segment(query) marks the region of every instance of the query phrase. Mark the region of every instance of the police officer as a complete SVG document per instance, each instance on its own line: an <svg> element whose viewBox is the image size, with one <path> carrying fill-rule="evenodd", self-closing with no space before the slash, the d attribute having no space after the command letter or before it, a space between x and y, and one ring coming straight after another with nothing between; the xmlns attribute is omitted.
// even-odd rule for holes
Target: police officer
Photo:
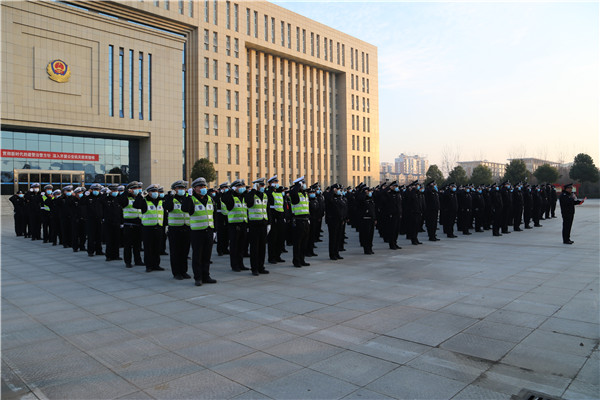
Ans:
<svg viewBox="0 0 600 400"><path fill-rule="evenodd" d="M220 184L217 192L214 198L215 207L216 211L215 216L215 226L217 234L217 254L221 256L229 253L229 243L226 210L222 209L221 199L224 193L229 192L229 180Z"/></svg>
<svg viewBox="0 0 600 400"><path fill-rule="evenodd" d="M308 195L309 207L309 234L307 238L305 252L305 256L309 257L313 257L318 255L314 252L315 247L316 249L315 242L318 238L318 219L321 214L320 205L319 200L318 202L316 191L319 183L314 183L307 191Z"/></svg>
<svg viewBox="0 0 600 400"><path fill-rule="evenodd" d="M515 185L512 195L513 211L513 227L514 231L523 231L520 227L522 220L523 215L524 201L522 189L522 183L520 182Z"/></svg>
<svg viewBox="0 0 600 400"><path fill-rule="evenodd" d="M141 239L142 235L141 220L141 213L139 209L132 207L136 198L142 191L142 182L132 181L126 187L126 192L117 197L123 210L123 218L124 224L123 233L124 261L127 268L132 268L132 255L136 266L143 266L141 255Z"/></svg>
<svg viewBox="0 0 600 400"><path fill-rule="evenodd" d="M364 186L357 190L355 197L358 223L359 225L359 240L360 244L363 248L364 254L370 255L374 253L372 248L373 244L374 229L376 222L376 213L375 204L373 198L373 189L365 186Z"/></svg>
<svg viewBox="0 0 600 400"><path fill-rule="evenodd" d="M85 208L85 214L87 237L88 243L87 248L88 256L90 257L94 256L94 252L97 255L103 255L101 239L101 228L103 216L103 211L102 198L100 197L101 185L95 183L90 186L90 195L83 198L83 204Z"/></svg>
<svg viewBox="0 0 600 400"><path fill-rule="evenodd" d="M25 196L27 204L27 213L28 217L29 233L31 237L31 240L41 240L41 210L43 205L43 201L42 196L40 193L40 183L32 183L29 192Z"/></svg>
<svg viewBox="0 0 600 400"><path fill-rule="evenodd" d="M133 207L140 210L141 214L142 230L142 238L144 246L144 263L146 267L146 272L159 271L164 271L164 268L160 267L160 251L162 228L164 215L163 202L159 198L159 185L153 184L145 188L148 195L144 198L140 192L133 203Z"/></svg>
<svg viewBox="0 0 600 400"><path fill-rule="evenodd" d="M575 242L570 239L570 234L575 212L575 205L579 205L584 203L585 199L581 200L576 197L574 193L572 193L573 186L572 182L563 186L563 190L560 197L560 201L561 213L563 221L562 235L564 244L572 244Z"/></svg>
<svg viewBox="0 0 600 400"><path fill-rule="evenodd" d="M407 219L406 225L407 233L407 239L410 239L413 245L418 245L423 243L418 240L418 235L422 213L420 195L421 195L420 190L421 188L418 180L411 183L408 188L406 194L406 208L403 207L403 217Z"/></svg>
<svg viewBox="0 0 600 400"><path fill-rule="evenodd" d="M285 245L285 217L284 202L283 187L279 186L279 181L276 174L267 181L268 185L266 191L268 199L268 207L267 211L269 216L269 222L271 227L267 237L268 245L268 262L272 264L280 262L286 262L281 257L282 250Z"/></svg>
<svg viewBox="0 0 600 400"><path fill-rule="evenodd" d="M71 236L73 252L86 251L86 241L87 237L86 232L86 217L87 213L85 205L85 187L80 186L73 190L73 195L68 199L66 204L68 209L71 220Z"/></svg>
<svg viewBox="0 0 600 400"><path fill-rule="evenodd" d="M533 201L532 197L531 188L529 184L525 184L522 191L523 195L523 220L525 229L531 229L533 228L529 225L531 220L532 214Z"/></svg>
<svg viewBox="0 0 600 400"><path fill-rule="evenodd" d="M294 180L293 185L290 189L290 196L293 218L293 266L299 268L305 266L311 265L305 261L305 251L309 233L309 205L306 190L307 189L304 176Z"/></svg>
<svg viewBox="0 0 600 400"><path fill-rule="evenodd" d="M543 200L540 193L540 188L537 184L532 187L532 218L534 223L534 227L543 227L539 222L541 218Z"/></svg>
<svg viewBox="0 0 600 400"><path fill-rule="evenodd" d="M118 185L112 184L107 187L108 193L103 199L103 213L104 227L106 235L106 261L123 260L119 255L120 242L119 244L120 234L120 228L123 222L123 211L118 198L119 194L118 189Z"/></svg>
<svg viewBox="0 0 600 400"><path fill-rule="evenodd" d="M231 183L231 190L223 194L221 202L222 202L221 208L227 214L228 233L230 245L229 247L230 255L230 266L233 271L238 272L249 269L243 265L243 257L245 250L245 240L248 220L247 207L244 197L244 193L246 190L245 184L243 180L237 180Z"/></svg>
<svg viewBox="0 0 600 400"><path fill-rule="evenodd" d="M16 236L24 236L26 227L26 216L25 209L26 205L23 191L19 191L8 199L13 204L14 212L14 220L15 232Z"/></svg>
<svg viewBox="0 0 600 400"><path fill-rule="evenodd" d="M502 195L500 192L500 188L495 182L492 186L490 195L491 203L491 210L493 214L493 236L503 236L500 232L503 222L503 217L502 213L504 208Z"/></svg>
<svg viewBox="0 0 600 400"><path fill-rule="evenodd" d="M556 218L556 217L555 213L557 200L558 198L555 186L550 184L549 183L550 188L549 195L551 218Z"/></svg>
<svg viewBox="0 0 600 400"><path fill-rule="evenodd" d="M387 230L385 236L390 249L394 250L401 249L401 248L397 243L398 236L400 231L400 225L403 214L402 201L402 197L399 186L395 180L384 189L385 196L384 201L384 216L387 220L386 226Z"/></svg>
<svg viewBox="0 0 600 400"><path fill-rule="evenodd" d="M50 209L50 213L49 236L48 240L55 247L58 243L62 244L62 240L60 228L60 217L61 211L63 204L62 198L62 194L61 190L57 189L52 192L51 196L47 202Z"/></svg>
<svg viewBox="0 0 600 400"><path fill-rule="evenodd" d="M213 243L214 223L214 205L211 196L208 195L207 184L205 178L201 177L192 182L193 194L185 199L181 209L189 215L191 234L190 240L192 248L192 268L194 275L195 285L200 287L203 283L208 284L218 283L210 277L210 266Z"/></svg>
<svg viewBox="0 0 600 400"><path fill-rule="evenodd" d="M477 187L472 189L472 194L473 216L475 221L475 232L484 232L485 216L486 211L484 195L482 186Z"/></svg>
<svg viewBox="0 0 600 400"><path fill-rule="evenodd" d="M260 178L252 182L254 188L245 194L245 200L248 211L248 229L250 248L250 259L252 275L257 276L260 274L269 274L264 265L265 261L266 243L267 235L268 215L267 211L268 203L268 198L265 192L265 178Z"/></svg>
<svg viewBox="0 0 600 400"><path fill-rule="evenodd" d="M50 208L52 200L53 186L50 184L44 186L43 191L41 195L42 199L42 203L40 206L41 211L40 214L40 218L42 234L42 238L44 243L48 243L50 236L51 212Z"/></svg>
<svg viewBox="0 0 600 400"><path fill-rule="evenodd" d="M187 262L190 246L190 217L189 213L184 211L183 207L189 197L186 189L188 184L187 181L179 180L170 185L174 194L166 196L163 206L168 215L168 226L169 250L171 270L175 280L192 279L188 272L188 262Z"/></svg>
<svg viewBox="0 0 600 400"><path fill-rule="evenodd" d="M168 211L163 208L164 211L163 216L163 223L161 231L161 238L160 255L169 255L166 251L167 232L168 220ZM159 199L163 201L163 206L166 194L163 186L159 186L158 192L159 194Z"/></svg>
<svg viewBox="0 0 600 400"><path fill-rule="evenodd" d="M425 203L425 223L429 239L429 241L438 241L437 234L438 217L440 206L438 188L434 180L430 180L426 185L424 193Z"/></svg>
<svg viewBox="0 0 600 400"><path fill-rule="evenodd" d="M342 187L338 184L333 184L330 188L330 190L325 193L325 199L326 209L325 218L329 234L329 258L334 261L343 259L339 253L339 243L342 232Z"/></svg>
<svg viewBox="0 0 600 400"><path fill-rule="evenodd" d="M69 201L72 200L73 194L73 185L69 185L62 188L62 195L58 199L58 213L57 230L59 230L61 242L64 248L69 248L72 246L71 221L71 209L69 206Z"/></svg>

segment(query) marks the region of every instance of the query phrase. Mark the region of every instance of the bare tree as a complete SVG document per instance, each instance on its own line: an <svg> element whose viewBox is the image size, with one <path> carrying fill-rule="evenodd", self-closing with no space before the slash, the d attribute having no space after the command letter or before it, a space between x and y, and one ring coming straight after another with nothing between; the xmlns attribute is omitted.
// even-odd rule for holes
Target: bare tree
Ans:
<svg viewBox="0 0 600 400"><path fill-rule="evenodd" d="M525 158L526 154L526 147L521 144L512 147L509 153L509 159L521 159Z"/></svg>
<svg viewBox="0 0 600 400"><path fill-rule="evenodd" d="M444 175L448 176L450 172L454 169L459 159L460 152L458 146L453 150L449 145L445 145L442 151L442 161L441 165Z"/></svg>

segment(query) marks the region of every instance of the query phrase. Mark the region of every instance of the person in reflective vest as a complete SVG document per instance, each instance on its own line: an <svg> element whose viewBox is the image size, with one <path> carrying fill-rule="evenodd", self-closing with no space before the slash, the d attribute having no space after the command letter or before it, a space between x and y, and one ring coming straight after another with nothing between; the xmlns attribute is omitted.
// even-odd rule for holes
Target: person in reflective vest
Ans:
<svg viewBox="0 0 600 400"><path fill-rule="evenodd" d="M44 186L44 190L42 194L42 203L40 207L41 211L41 223L43 243L48 243L50 239L51 221L51 204L53 197L52 195L53 191L53 186L50 184Z"/></svg>
<svg viewBox="0 0 600 400"><path fill-rule="evenodd" d="M136 266L143 266L141 255L141 239L142 235L141 220L141 214L140 210L133 207L134 202L136 198L142 191L142 182L132 181L126 186L126 190L123 194L118 196L119 201L123 211L123 219L124 223L123 232L123 256L126 268L132 268L132 254L133 260Z"/></svg>
<svg viewBox="0 0 600 400"><path fill-rule="evenodd" d="M245 200L248 210L248 230L250 246L250 258L252 275L257 276L260 274L267 274L270 272L264 268L265 258L268 219L267 208L268 199L265 193L265 178L261 178L252 182L254 187L245 195Z"/></svg>
<svg viewBox="0 0 600 400"><path fill-rule="evenodd" d="M284 199L283 188L279 184L278 176L276 175L267 180L268 186L265 191L268 198L268 206L267 211L269 219L269 223L271 227L267 237L268 247L268 261L271 265L280 262L286 262L280 257L285 243L285 226Z"/></svg>
<svg viewBox="0 0 600 400"><path fill-rule="evenodd" d="M204 283L212 284L218 282L210 277L210 266L213 243L214 223L213 217L214 209L214 205L211 198L208 194L206 179L201 177L192 182L193 194L186 198L182 208L189 216L189 221L191 232L192 260L192 268L194 275L195 285L200 286Z"/></svg>
<svg viewBox="0 0 600 400"><path fill-rule="evenodd" d="M142 230L142 238L144 246L144 262L146 266L146 272L159 271L164 271L164 268L160 267L160 244L162 232L162 228L164 215L163 202L159 197L159 185L154 184L145 188L148 194L145 199L140 192L133 203L133 207L140 210L141 214Z"/></svg>
<svg viewBox="0 0 600 400"><path fill-rule="evenodd" d="M159 199L163 201L163 223L161 235L161 242L160 255L169 255L166 251L167 232L168 222L168 211L164 209L164 201L166 194L163 186L159 186L159 190L158 191L159 195Z"/></svg>
<svg viewBox="0 0 600 400"><path fill-rule="evenodd" d="M189 214L182 209L188 197L187 190L188 181L179 180L170 185L173 193L166 196L163 202L164 209L168 214L168 225L169 253L172 273L175 280L192 279L188 272L188 262L187 262L190 246L190 221Z"/></svg>
<svg viewBox="0 0 600 400"><path fill-rule="evenodd" d="M215 227L217 234L217 254L221 256L229 253L229 244L226 209L222 206L221 199L224 193L229 192L229 182L227 181L219 184L219 189L214 197L216 213L215 214Z"/></svg>
<svg viewBox="0 0 600 400"><path fill-rule="evenodd" d="M298 268L311 265L305 261L305 253L309 231L309 204L304 177L300 177L294 181L290 191L290 196L293 218L292 228L293 230L293 265Z"/></svg>
<svg viewBox="0 0 600 400"><path fill-rule="evenodd" d="M222 196L222 210L226 213L228 221L228 232L230 244L230 266L233 271L238 272L249 269L243 265L243 258L248 217L247 212L247 208L243 194L246 189L245 184L243 180L237 180L231 183L231 190Z"/></svg>

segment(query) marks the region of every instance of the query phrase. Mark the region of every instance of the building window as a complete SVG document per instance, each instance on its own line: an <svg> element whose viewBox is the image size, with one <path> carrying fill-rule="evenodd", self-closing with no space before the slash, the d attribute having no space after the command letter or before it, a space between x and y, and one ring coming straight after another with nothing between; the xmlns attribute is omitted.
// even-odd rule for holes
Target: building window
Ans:
<svg viewBox="0 0 600 400"><path fill-rule="evenodd" d="M240 92L236 91L234 93L234 105L235 111L239 111L239 93Z"/></svg>
<svg viewBox="0 0 600 400"><path fill-rule="evenodd" d="M342 66L345 66L345 46L346 45L342 44Z"/></svg>
<svg viewBox="0 0 600 400"><path fill-rule="evenodd" d="M239 8L238 4L234 4L234 28L235 32L238 32L239 30L238 17L239 12Z"/></svg>
<svg viewBox="0 0 600 400"><path fill-rule="evenodd" d="M230 63L226 63L226 81L227 83L231 83L231 65Z"/></svg>
<svg viewBox="0 0 600 400"><path fill-rule="evenodd" d="M258 38L258 12L256 11L254 11L254 37L257 38Z"/></svg>
<svg viewBox="0 0 600 400"><path fill-rule="evenodd" d="M352 135L352 150L355 150L355 135Z"/></svg>
<svg viewBox="0 0 600 400"><path fill-rule="evenodd" d="M122 119L124 116L124 87L123 89L124 81L124 49L119 47L119 115Z"/></svg>
<svg viewBox="0 0 600 400"><path fill-rule="evenodd" d="M213 50L216 54L218 51L218 34L217 32L213 32ZM216 0L215 3L216 5Z"/></svg>
<svg viewBox="0 0 600 400"><path fill-rule="evenodd" d="M328 58L327 43L327 38L324 38L324 60L326 60L327 62Z"/></svg>
<svg viewBox="0 0 600 400"><path fill-rule="evenodd" d="M351 89L354 90L354 76L355 75L351 74Z"/></svg>
<svg viewBox="0 0 600 400"><path fill-rule="evenodd" d="M239 118L235 118L235 122L234 126L235 132L235 137L238 138L239 138Z"/></svg>
<svg viewBox="0 0 600 400"><path fill-rule="evenodd" d="M227 56L231 56L231 37L227 35L226 38L226 54Z"/></svg>
<svg viewBox="0 0 600 400"><path fill-rule="evenodd" d="M362 92L365 92L365 79L363 76L362 81Z"/></svg>
<svg viewBox="0 0 600 400"><path fill-rule="evenodd" d="M204 0L204 22L208 23L209 21L209 0Z"/></svg>
<svg viewBox="0 0 600 400"><path fill-rule="evenodd" d="M231 137L231 117L228 116L226 119L226 125L227 137Z"/></svg>
<svg viewBox="0 0 600 400"><path fill-rule="evenodd" d="M231 144L227 144L227 163L230 164L231 164Z"/></svg>
<svg viewBox="0 0 600 400"><path fill-rule="evenodd" d="M218 115L214 115L213 118L213 126L214 136L218 136ZM216 155L215 156L216 158Z"/></svg>
<svg viewBox="0 0 600 400"><path fill-rule="evenodd" d="M207 52L209 49L209 30L205 29L204 32L204 48Z"/></svg>
<svg viewBox="0 0 600 400"><path fill-rule="evenodd" d="M340 43L338 42L336 42L337 48L337 55L336 60L337 58L337 63L339 66L340 62Z"/></svg>
<svg viewBox="0 0 600 400"><path fill-rule="evenodd" d="M288 23L287 26L287 40L288 48L291 49L291 24Z"/></svg>
<svg viewBox="0 0 600 400"><path fill-rule="evenodd" d="M152 119L152 54L148 54L148 115L150 122Z"/></svg>
<svg viewBox="0 0 600 400"><path fill-rule="evenodd" d="M209 58L205 57L204 60L204 77L208 79L209 77Z"/></svg>
<svg viewBox="0 0 600 400"><path fill-rule="evenodd" d="M310 37L310 52L311 56L314 56L314 33L311 32Z"/></svg>
<svg viewBox="0 0 600 400"><path fill-rule="evenodd" d="M138 102L139 116L139 120L143 120L143 100L144 96L143 91L143 53L141 52L139 53L138 72Z"/></svg>
<svg viewBox="0 0 600 400"><path fill-rule="evenodd" d="M108 98L109 106L109 116L114 116L114 46L109 44L109 51L108 58L109 56L108 64L109 86L108 90L109 92L109 100Z"/></svg>
<svg viewBox="0 0 600 400"><path fill-rule="evenodd" d="M230 29L231 11L231 5L230 1L226 1L226 28L229 29Z"/></svg>
<svg viewBox="0 0 600 400"><path fill-rule="evenodd" d="M353 48L350 49L351 61L351 69L354 69L354 52Z"/></svg>
<svg viewBox="0 0 600 400"><path fill-rule="evenodd" d="M298 27L296 27L296 35L297 51L300 51L300 28Z"/></svg>
<svg viewBox="0 0 600 400"><path fill-rule="evenodd" d="M302 31L302 50L305 55L306 53L306 31L304 28Z"/></svg>
<svg viewBox="0 0 600 400"><path fill-rule="evenodd" d="M365 53L363 52L361 52L361 67L363 74L365 71Z"/></svg>
<svg viewBox="0 0 600 400"><path fill-rule="evenodd" d="M269 28L268 27L268 16L266 15L264 15L264 37L265 41L268 41Z"/></svg>
<svg viewBox="0 0 600 400"><path fill-rule="evenodd" d="M217 60L213 60L213 76L214 80L218 80L218 62Z"/></svg>
<svg viewBox="0 0 600 400"><path fill-rule="evenodd" d="M214 25L217 25L218 21L218 7L217 0L212 0L214 1L213 4L214 5L213 10L213 21Z"/></svg>
<svg viewBox="0 0 600 400"><path fill-rule="evenodd" d="M320 58L320 35L317 34L316 37L316 57L319 58Z"/></svg>
<svg viewBox="0 0 600 400"><path fill-rule="evenodd" d="M234 82L235 84L239 84L239 65L234 65Z"/></svg>
<svg viewBox="0 0 600 400"><path fill-rule="evenodd" d="M208 84L207 86L206 84L204 87L204 103L206 107L209 107L210 103L209 88Z"/></svg>
<svg viewBox="0 0 600 400"><path fill-rule="evenodd" d="M210 133L210 129L209 114L205 114L204 117L205 117L204 119L205 135L209 135ZM208 157L208 150L207 152L207 159Z"/></svg>
<svg viewBox="0 0 600 400"><path fill-rule="evenodd" d="M188 15L191 17L193 17L193 1L191 0L189 1L188 2Z"/></svg>
<svg viewBox="0 0 600 400"><path fill-rule="evenodd" d="M367 86L367 93L369 93L369 79L366 80Z"/></svg>
<svg viewBox="0 0 600 400"><path fill-rule="evenodd" d="M333 41L331 38L329 41L329 47L330 61L333 62Z"/></svg>
<svg viewBox="0 0 600 400"><path fill-rule="evenodd" d="M134 53L131 48L129 51L129 115L130 119L134 119L134 105L133 107L134 99L134 64L133 57Z"/></svg>
<svg viewBox="0 0 600 400"><path fill-rule="evenodd" d="M165 10L169 10L169 0L164 0L164 6Z"/></svg>
<svg viewBox="0 0 600 400"><path fill-rule="evenodd" d="M226 92L226 104L227 110L231 110L231 90L227 89Z"/></svg>
<svg viewBox="0 0 600 400"><path fill-rule="evenodd" d="M285 48L285 24L282 20L281 23L281 46L284 46Z"/></svg>
<svg viewBox="0 0 600 400"><path fill-rule="evenodd" d="M251 33L251 29L250 14L250 9L248 8L246 8L246 13L247 33L248 37Z"/></svg>
<svg viewBox="0 0 600 400"><path fill-rule="evenodd" d="M218 143L214 143L214 163L217 164L219 163L218 158L219 153L218 150Z"/></svg>
<svg viewBox="0 0 600 400"><path fill-rule="evenodd" d="M271 41L274 45L275 41L275 18L271 18Z"/></svg>
<svg viewBox="0 0 600 400"><path fill-rule="evenodd" d="M217 87L213 87L213 104L214 108L218 108L218 89Z"/></svg>
<svg viewBox="0 0 600 400"><path fill-rule="evenodd" d="M234 54L235 58L239 58L239 40L240 39L236 38L234 40Z"/></svg>

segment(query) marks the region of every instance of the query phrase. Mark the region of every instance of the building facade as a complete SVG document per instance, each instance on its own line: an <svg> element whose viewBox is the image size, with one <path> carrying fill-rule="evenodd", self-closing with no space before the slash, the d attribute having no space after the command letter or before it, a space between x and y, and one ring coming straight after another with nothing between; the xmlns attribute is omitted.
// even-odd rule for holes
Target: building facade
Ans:
<svg viewBox="0 0 600 400"><path fill-rule="evenodd" d="M165 185L189 175L194 161L207 157L215 166L218 182L240 178L249 180L278 174L285 185L304 174L309 182L353 184L375 182L379 176L378 76L376 47L265 1L156 1L66 1L62 2L22 1L2 2L2 193L8 193L26 180L69 184L58 170L82 171L69 175L89 183L135 179Z"/></svg>
<svg viewBox="0 0 600 400"><path fill-rule="evenodd" d="M395 172L399 174L410 175L425 175L429 167L429 162L427 158L416 155L407 155L403 153L396 158L394 162L395 166Z"/></svg>
<svg viewBox="0 0 600 400"><path fill-rule="evenodd" d="M545 164L549 164L550 166L558 169L561 165L560 163L556 162L549 161L541 159L534 158L528 157L530 158L518 158L524 162L527 170L532 173L539 167ZM510 162L514 159L508 159L509 163Z"/></svg>
<svg viewBox="0 0 600 400"><path fill-rule="evenodd" d="M490 162L486 160L482 160L478 161L459 161L457 164L461 166L465 169L467 176L471 176L474 169L480 165L486 166L491 170L493 179L497 179L503 177L505 173L506 169L506 164L500 163Z"/></svg>

